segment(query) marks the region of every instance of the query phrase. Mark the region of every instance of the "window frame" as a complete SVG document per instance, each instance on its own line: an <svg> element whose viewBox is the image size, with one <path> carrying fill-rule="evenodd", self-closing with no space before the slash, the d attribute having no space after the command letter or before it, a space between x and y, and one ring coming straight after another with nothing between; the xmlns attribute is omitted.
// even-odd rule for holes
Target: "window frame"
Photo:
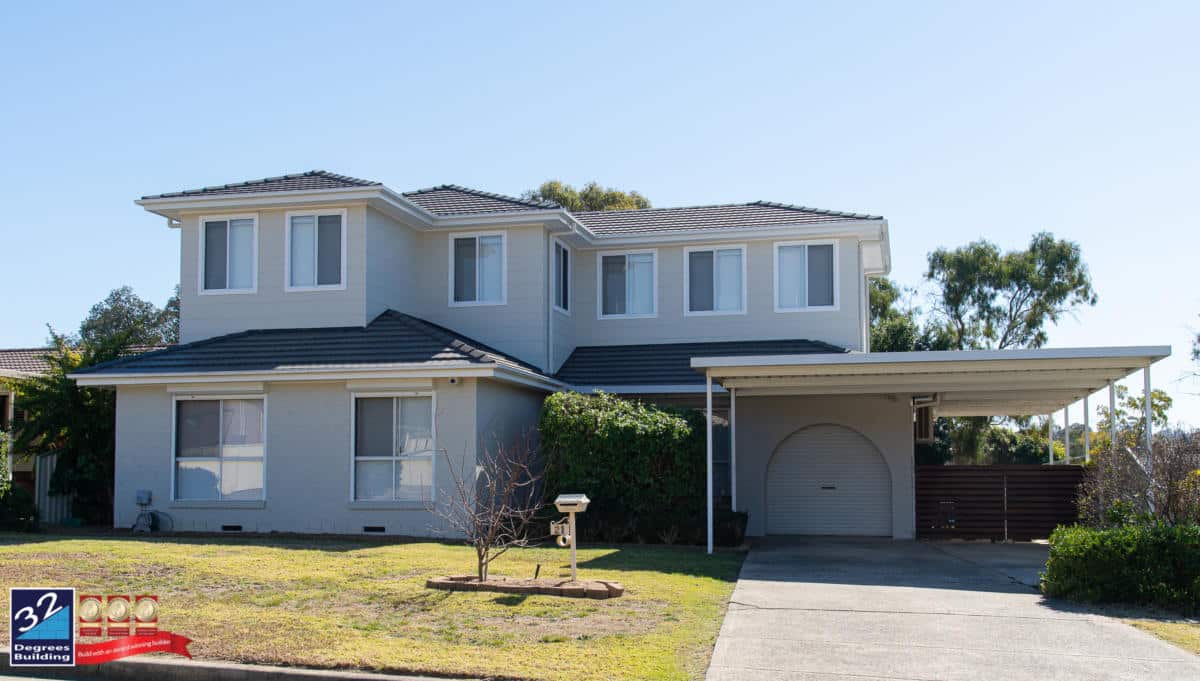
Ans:
<svg viewBox="0 0 1200 681"><path fill-rule="evenodd" d="M198 255L197 288L198 295L244 295L257 293L257 289L259 270L259 213L247 213L245 214L227 214L205 215L200 216L198 220ZM204 278L207 257L206 248L206 223L210 221L228 221L245 219L252 220L253 230L251 262L252 266L252 284L250 288L244 289L232 289L227 287L219 289L206 289L204 285ZM228 284L229 240L229 230L227 225L226 238L226 284Z"/></svg>
<svg viewBox="0 0 1200 681"><path fill-rule="evenodd" d="M267 497L267 467L269 440L269 408L267 394L262 392L249 393L191 394L172 394L172 411L170 455L170 503L201 505L235 506L248 504L265 504ZM262 496L258 499L179 499L177 493L178 463L180 459L178 455L178 403L186 401L213 401L222 402L227 400L260 400L263 405L262 441L263 453L261 459L257 457L240 457L222 458L219 453L217 457L183 457L193 461L251 461L262 460ZM218 436L219 447L223 448L224 443L220 441L220 432L223 426L223 407L219 406ZM220 473L218 473L218 489L220 484Z"/></svg>
<svg viewBox="0 0 1200 681"><path fill-rule="evenodd" d="M658 281L659 267L658 248L653 248L641 249L618 250L608 251L598 251L596 255L597 290L596 303L597 319L602 320L625 319L649 319L658 317L658 296L659 290ZM603 285L603 257L639 255L642 254L651 254L652 309L651 313L632 314L627 312L620 314L604 314L603 307L604 292ZM626 273L628 277L628 268L626 259Z"/></svg>
<svg viewBox="0 0 1200 681"><path fill-rule="evenodd" d="M839 264L839 244L837 239L822 239L818 240L799 240L774 242L773 249L774 311L778 313L816 312L839 311L840 307ZM808 246L832 246L832 283L833 301L832 305L822 306L809 306L806 298L804 307L781 307L780 302L780 269L779 255L781 247L798 246L805 246L805 276L808 277Z"/></svg>
<svg viewBox="0 0 1200 681"><path fill-rule="evenodd" d="M683 303L683 316L716 316L743 315L747 314L748 300L747 290L748 286L747 275L747 244L714 244L685 247L683 253L684 262L683 275L684 288ZM716 253L723 250L740 250L741 278L741 286L739 306L736 310L715 310L717 297L716 264ZM691 311L690 306L690 255L694 252L712 252L714 265L713 292L714 309L706 311Z"/></svg>
<svg viewBox="0 0 1200 681"><path fill-rule="evenodd" d="M563 242L558 239L552 239L553 249L552 283L553 289L551 293L552 306L554 310L567 316L571 316L571 298L573 291L571 276L575 266L572 250ZM567 271L565 276L567 289L567 293L564 300L565 306L558 305L557 296L561 288L558 278L560 264L558 251L559 247L565 252L567 264Z"/></svg>
<svg viewBox="0 0 1200 681"><path fill-rule="evenodd" d="M284 219L284 254L285 258L284 279L284 292L308 292L334 290L345 290L347 286L347 253L348 211L343 208L332 208L328 209L300 210L286 212ZM292 217L313 216L316 221L315 225L319 225L319 216L339 215L341 219L341 235L340 283L323 285L317 284L310 286L292 286L291 281L291 270L292 266L291 247ZM319 258L319 239L314 248L314 282L317 277Z"/></svg>
<svg viewBox="0 0 1200 681"><path fill-rule="evenodd" d="M395 479L395 462L405 458L428 458L431 462L430 496L428 500L429 504L437 503L437 458L438 450L437 393L433 390L392 390L388 391L350 391L349 410L350 414L349 475L348 503L354 506L365 506L374 507L399 506L416 508L425 506L425 500L417 501L390 499L391 500L364 500L356 498L356 464L359 460L370 461L393 461L392 479ZM357 399L388 398L393 400L392 414L395 419L395 399L406 397L429 397L431 413L431 433L432 447L427 454L410 457L395 456L395 420L392 424L393 442L393 455L388 457L356 457L357 423Z"/></svg>
<svg viewBox="0 0 1200 681"><path fill-rule="evenodd" d="M508 255L507 232L503 230L496 231L460 232L448 234L448 303L450 307L499 306L507 304L508 264ZM478 256L478 238L499 236L501 240L501 295L499 301L478 301L479 292L478 257L476 261L476 299L471 301L456 301L454 297L455 267L455 257L454 244L457 239L472 238L476 240L476 252Z"/></svg>

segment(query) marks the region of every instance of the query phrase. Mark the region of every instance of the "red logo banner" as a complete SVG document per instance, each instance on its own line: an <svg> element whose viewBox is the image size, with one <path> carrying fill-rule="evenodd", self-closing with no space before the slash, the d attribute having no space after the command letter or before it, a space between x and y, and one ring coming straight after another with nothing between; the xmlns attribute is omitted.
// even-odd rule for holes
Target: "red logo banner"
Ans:
<svg viewBox="0 0 1200 681"><path fill-rule="evenodd" d="M152 636L128 636L99 643L76 643L76 664L82 665L102 663L126 657L153 652L167 652L182 655L190 659L191 655L186 647L192 642L189 638L166 631L161 631Z"/></svg>

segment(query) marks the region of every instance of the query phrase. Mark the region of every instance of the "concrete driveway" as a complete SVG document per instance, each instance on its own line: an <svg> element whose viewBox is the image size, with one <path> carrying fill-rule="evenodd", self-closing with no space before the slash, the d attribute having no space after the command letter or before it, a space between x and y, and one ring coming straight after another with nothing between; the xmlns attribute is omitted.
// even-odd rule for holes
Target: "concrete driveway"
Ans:
<svg viewBox="0 0 1200 681"><path fill-rule="evenodd" d="M813 681L858 679L1052 681L1141 680L1200 680L1200 658L1120 622L1059 601L1043 599L1034 587L1047 550L1044 545L938 544L884 540L813 539L771 541L752 550L744 565L717 642L707 677L708 681Z"/></svg>

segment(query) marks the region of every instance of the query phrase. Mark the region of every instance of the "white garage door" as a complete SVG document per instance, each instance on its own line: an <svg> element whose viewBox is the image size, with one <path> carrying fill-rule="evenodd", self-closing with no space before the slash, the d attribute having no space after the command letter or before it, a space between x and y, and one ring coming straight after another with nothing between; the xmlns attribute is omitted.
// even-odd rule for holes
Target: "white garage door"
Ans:
<svg viewBox="0 0 1200 681"><path fill-rule="evenodd" d="M819 425L805 428L793 434L777 448L768 466L767 477L767 534L892 536L891 481L886 462L871 442L855 431L837 425Z"/></svg>

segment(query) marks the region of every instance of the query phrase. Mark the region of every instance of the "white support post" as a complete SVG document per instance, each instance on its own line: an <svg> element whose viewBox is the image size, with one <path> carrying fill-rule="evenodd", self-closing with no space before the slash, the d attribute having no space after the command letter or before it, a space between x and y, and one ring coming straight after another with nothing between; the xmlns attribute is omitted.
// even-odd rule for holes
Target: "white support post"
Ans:
<svg viewBox="0 0 1200 681"><path fill-rule="evenodd" d="M1069 465L1071 460L1070 455L1070 433L1069 410L1069 405L1064 405L1064 444L1065 458L1064 463Z"/></svg>
<svg viewBox="0 0 1200 681"><path fill-rule="evenodd" d="M1144 387L1144 407L1145 429L1145 445L1147 449L1147 455L1151 455L1153 442L1152 437L1152 395L1150 371L1149 364L1143 369Z"/></svg>
<svg viewBox="0 0 1200 681"><path fill-rule="evenodd" d="M728 390L730 402L730 474L731 496L731 510L736 512L738 508L737 503L737 442L736 419L736 388L731 388Z"/></svg>
<svg viewBox="0 0 1200 681"><path fill-rule="evenodd" d="M1084 457L1085 463L1090 463L1090 421L1089 396L1085 395L1083 399L1084 417Z"/></svg>
<svg viewBox="0 0 1200 681"><path fill-rule="evenodd" d="M712 393L712 378L710 373L706 370L706 491L707 525L707 554L713 554L713 526L714 522L713 499L713 416Z"/></svg>
<svg viewBox="0 0 1200 681"><path fill-rule="evenodd" d="M1053 447L1052 426L1053 422L1053 414L1046 414L1047 424L1047 439L1048 443L1047 454L1048 458L1047 463L1052 465L1056 462L1054 460Z"/></svg>
<svg viewBox="0 0 1200 681"><path fill-rule="evenodd" d="M1117 440L1116 415L1115 386L1113 381L1109 380L1108 392L1109 402L1110 453L1115 455L1117 451Z"/></svg>

